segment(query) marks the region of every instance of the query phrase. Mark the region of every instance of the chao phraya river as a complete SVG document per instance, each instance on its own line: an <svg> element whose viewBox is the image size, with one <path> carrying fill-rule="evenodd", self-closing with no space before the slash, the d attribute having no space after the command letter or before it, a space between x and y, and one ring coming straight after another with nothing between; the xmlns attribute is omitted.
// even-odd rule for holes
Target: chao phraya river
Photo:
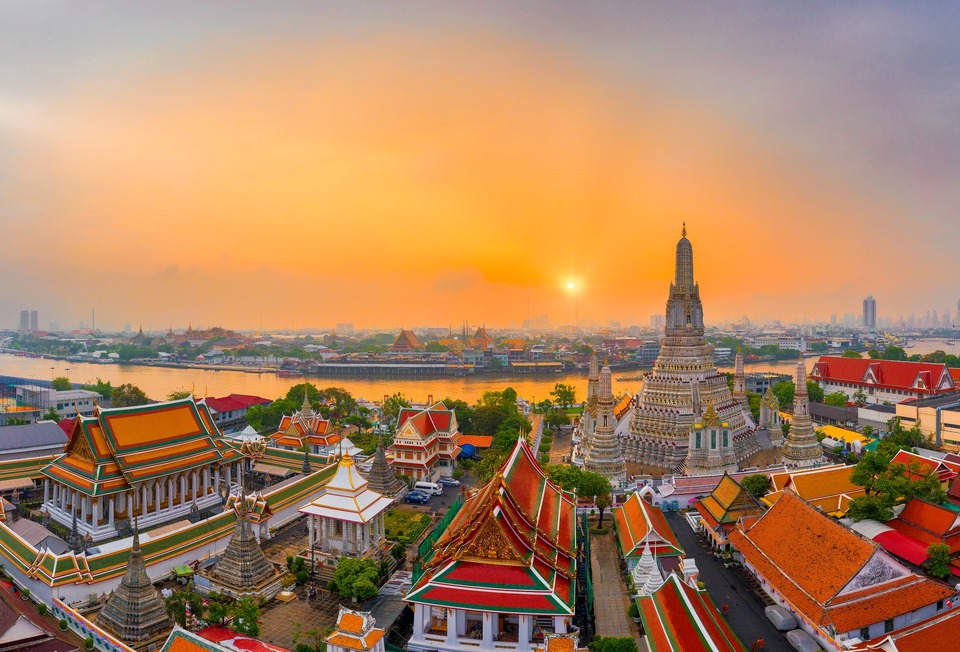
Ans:
<svg viewBox="0 0 960 652"><path fill-rule="evenodd" d="M251 373L240 371L110 364L95 364L22 357L0 353L0 375L48 380L57 376L66 376L76 383L93 383L98 377L113 384L134 383L154 400L163 400L172 390L192 388L197 396L222 396L232 393L252 394L268 398L284 396L290 387L304 381L298 378L281 378L272 373ZM561 382L575 386L578 401L586 396L586 368L581 374L521 375L483 375L468 377L444 377L424 379L392 378L355 378L311 377L306 379L320 387L335 386L346 388L353 396L373 401L381 400L384 395L400 392L410 400L425 402L430 395L435 401L449 396L472 403L486 391L513 387L521 398L533 401L546 399L556 383ZM746 373L769 372L793 374L795 360L776 362L746 365ZM951 352L951 346L940 339L918 340L907 352L924 354L939 349ZM625 392L636 393L643 383L638 380L614 381L614 392L619 395ZM631 378L642 375L643 370L625 370L614 375ZM807 367L812 367L815 358L807 358ZM722 371L733 371L732 367L721 367Z"/></svg>

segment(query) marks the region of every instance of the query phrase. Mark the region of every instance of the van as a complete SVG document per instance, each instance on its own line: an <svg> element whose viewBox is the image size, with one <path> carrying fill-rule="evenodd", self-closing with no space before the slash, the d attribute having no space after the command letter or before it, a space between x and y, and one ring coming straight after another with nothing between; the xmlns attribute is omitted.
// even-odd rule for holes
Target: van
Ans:
<svg viewBox="0 0 960 652"><path fill-rule="evenodd" d="M765 607L765 615L774 625L780 631L789 631L797 628L797 623L795 617L783 607L775 605Z"/></svg>
<svg viewBox="0 0 960 652"><path fill-rule="evenodd" d="M424 481L419 481L414 484L414 489L432 495L442 495L443 491L442 487L436 483Z"/></svg>

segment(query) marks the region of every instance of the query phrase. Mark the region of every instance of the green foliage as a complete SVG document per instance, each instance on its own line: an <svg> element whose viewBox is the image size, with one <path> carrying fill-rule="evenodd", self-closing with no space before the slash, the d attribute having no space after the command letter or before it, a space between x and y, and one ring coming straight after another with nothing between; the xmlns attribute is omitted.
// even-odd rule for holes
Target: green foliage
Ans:
<svg viewBox="0 0 960 652"><path fill-rule="evenodd" d="M305 559L301 556L297 555L294 559L293 566L293 572L299 572L303 570L305 566Z"/></svg>
<svg viewBox="0 0 960 652"><path fill-rule="evenodd" d="M391 548L390 553L393 558L399 562L406 558L406 547L402 544L398 543Z"/></svg>
<svg viewBox="0 0 960 652"><path fill-rule="evenodd" d="M588 645L590 652L638 652L638 648L635 639L631 637L610 637L596 636Z"/></svg>
<svg viewBox="0 0 960 652"><path fill-rule="evenodd" d="M772 387L772 391L782 406L790 405L794 402L795 386L793 382L789 381L781 381ZM807 380L807 387L809 400L815 402L822 402L824 398L824 391L817 382Z"/></svg>
<svg viewBox="0 0 960 652"><path fill-rule="evenodd" d="M755 422L759 422L760 412L760 407L762 396L760 393L746 391L746 394L748 401L749 408Z"/></svg>
<svg viewBox="0 0 960 652"><path fill-rule="evenodd" d="M184 388L180 387L168 393L167 398L170 401L183 399L191 396L192 392Z"/></svg>
<svg viewBox="0 0 960 652"><path fill-rule="evenodd" d="M255 637L259 636L261 631L259 623L260 613L260 608L258 600L251 596L245 596L235 603L233 611L234 617L231 623L231 628L240 633Z"/></svg>
<svg viewBox="0 0 960 652"><path fill-rule="evenodd" d="M574 490L578 497L594 501L600 513L600 518L598 526L602 527L602 523L604 511L611 503L611 496L612 488L609 479L597 473L583 470L578 467L570 465L553 465L546 468L548 477L555 483L565 490Z"/></svg>
<svg viewBox="0 0 960 652"><path fill-rule="evenodd" d="M868 398L866 393L862 389L858 389L852 396L852 400L858 407L866 405Z"/></svg>
<svg viewBox="0 0 960 652"><path fill-rule="evenodd" d="M481 461L477 463L475 468L478 479L482 483L488 482L502 466L506 460L508 455L506 451L490 449L484 452Z"/></svg>
<svg viewBox="0 0 960 652"><path fill-rule="evenodd" d="M38 605L38 611L41 616L46 614L47 612L47 606L45 603L41 602Z"/></svg>
<svg viewBox="0 0 960 652"><path fill-rule="evenodd" d="M54 378L51 384L52 389L59 391L68 391L74 389L72 384L67 377L62 376Z"/></svg>
<svg viewBox="0 0 960 652"><path fill-rule="evenodd" d="M88 650L93 650L94 648L94 640L92 636L88 636L85 640L85 649Z"/></svg>
<svg viewBox="0 0 960 652"><path fill-rule="evenodd" d="M632 619L635 618L639 618L640 614L638 606L634 600L631 600L630 604L627 610L627 616Z"/></svg>
<svg viewBox="0 0 960 652"><path fill-rule="evenodd" d="M433 341L426 344L425 349L426 353L438 353L445 352L449 351L449 347L441 344L437 341Z"/></svg>
<svg viewBox="0 0 960 652"><path fill-rule="evenodd" d="M550 394L553 398L555 403L561 406L565 410L576 402L576 390L574 385L560 383L556 383Z"/></svg>
<svg viewBox="0 0 960 652"><path fill-rule="evenodd" d="M767 476L763 474L754 474L744 477L740 485L752 495L758 498L764 496L769 490L769 480Z"/></svg>
<svg viewBox="0 0 960 652"><path fill-rule="evenodd" d="M858 352L851 349L846 349L841 355L841 357L859 359L863 357L861 353Z"/></svg>
<svg viewBox="0 0 960 652"><path fill-rule="evenodd" d="M867 437L872 437L874 432L874 428L869 425L865 425L862 430L862 434Z"/></svg>
<svg viewBox="0 0 960 652"><path fill-rule="evenodd" d="M338 591L342 596L351 598L355 597L359 600L366 600L376 594L376 585L379 575L379 570L376 563L368 559L356 559L348 557L340 557L335 571L334 580Z"/></svg>
<svg viewBox="0 0 960 652"><path fill-rule="evenodd" d="M146 395L140 388L135 385L129 383L125 383L113 389L111 397L113 407L125 407L143 405L149 403L150 399Z"/></svg>
<svg viewBox="0 0 960 652"><path fill-rule="evenodd" d="M500 408L492 406L478 406L474 411L473 423L477 433L483 435L495 435L501 424L507 420L508 414L504 413Z"/></svg>
<svg viewBox="0 0 960 652"><path fill-rule="evenodd" d="M62 418L56 410L51 406L41 417L42 420L52 421L56 423L60 422Z"/></svg>
<svg viewBox="0 0 960 652"><path fill-rule="evenodd" d="M459 480L463 478L464 474L464 470L461 468L456 468L452 473L452 477L455 479Z"/></svg>
<svg viewBox="0 0 960 652"><path fill-rule="evenodd" d="M201 596L193 590L193 585L191 582L184 590L174 593L165 599L165 604L167 613L180 627L187 627L187 616L188 606L191 613L198 616L203 613L203 600Z"/></svg>
<svg viewBox="0 0 960 652"><path fill-rule="evenodd" d="M384 515L384 522L385 532L390 540L396 541L402 544L407 544L415 541L429 524L431 520L429 515L404 507L393 507Z"/></svg>
<svg viewBox="0 0 960 652"><path fill-rule="evenodd" d="M309 572L305 570L301 570L296 573L296 583L299 585L303 585L308 581L309 577Z"/></svg>
<svg viewBox="0 0 960 652"><path fill-rule="evenodd" d="M845 407L847 403L847 396L842 392L834 392L824 397L824 402L825 404L837 407Z"/></svg>
<svg viewBox="0 0 960 652"><path fill-rule="evenodd" d="M67 619L63 618L62 617L59 621L59 629L62 631L66 631L68 628L68 623Z"/></svg>
<svg viewBox="0 0 960 652"><path fill-rule="evenodd" d="M234 603L233 599L218 592L214 592L206 595L205 619L209 622L224 625L231 614Z"/></svg>
<svg viewBox="0 0 960 652"><path fill-rule="evenodd" d="M824 390L817 382L808 380L806 381L809 399L810 401L817 402L823 402L824 398Z"/></svg>
<svg viewBox="0 0 960 652"><path fill-rule="evenodd" d="M472 408L463 400L446 397L443 401L444 405L455 413L460 432L465 433L471 433L475 432L475 428L473 420L474 412Z"/></svg>
<svg viewBox="0 0 960 652"><path fill-rule="evenodd" d="M286 556L286 566L288 570L293 570L294 556L295 555L289 554L287 555Z"/></svg>
<svg viewBox="0 0 960 652"><path fill-rule="evenodd" d="M563 426L569 425L571 421L570 416L564 411L560 409L550 410L546 415L545 420L545 425L552 430L557 430Z"/></svg>
<svg viewBox="0 0 960 652"><path fill-rule="evenodd" d="M546 469L547 474L551 481L567 491L575 491L582 471L579 467L566 464L550 465Z"/></svg>
<svg viewBox="0 0 960 652"><path fill-rule="evenodd" d="M951 560L950 553L950 546L942 543L933 543L928 546L927 551L928 559L924 564L924 568L927 574L933 577L943 580L947 579L951 575L950 564Z"/></svg>
<svg viewBox="0 0 960 652"><path fill-rule="evenodd" d="M402 393L397 392L386 399L382 406L381 411L383 422L393 431L401 409L410 406L410 402L404 397Z"/></svg>

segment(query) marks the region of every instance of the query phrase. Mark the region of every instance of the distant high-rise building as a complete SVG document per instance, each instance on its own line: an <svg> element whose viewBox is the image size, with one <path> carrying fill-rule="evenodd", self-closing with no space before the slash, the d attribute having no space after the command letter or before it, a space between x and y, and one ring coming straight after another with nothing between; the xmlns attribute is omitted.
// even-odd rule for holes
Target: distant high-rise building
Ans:
<svg viewBox="0 0 960 652"><path fill-rule="evenodd" d="M830 319L830 323L833 327L837 325L837 315L835 314L831 314Z"/></svg>
<svg viewBox="0 0 960 652"><path fill-rule="evenodd" d="M665 316L662 314L653 314L650 319L650 324L652 328L659 330L663 328L665 324Z"/></svg>
<svg viewBox="0 0 960 652"><path fill-rule="evenodd" d="M353 323L336 323L336 329L337 333L348 335L354 333L354 327Z"/></svg>
<svg viewBox="0 0 960 652"><path fill-rule="evenodd" d="M25 331L29 330L30 324L30 315L28 310L20 310L19 331Z"/></svg>
<svg viewBox="0 0 960 652"><path fill-rule="evenodd" d="M38 322L38 311L32 310L30 313L30 331L39 331Z"/></svg>
<svg viewBox="0 0 960 652"><path fill-rule="evenodd" d="M862 324L865 329L871 330L876 328L876 302L872 295L869 295L863 302L863 317Z"/></svg>

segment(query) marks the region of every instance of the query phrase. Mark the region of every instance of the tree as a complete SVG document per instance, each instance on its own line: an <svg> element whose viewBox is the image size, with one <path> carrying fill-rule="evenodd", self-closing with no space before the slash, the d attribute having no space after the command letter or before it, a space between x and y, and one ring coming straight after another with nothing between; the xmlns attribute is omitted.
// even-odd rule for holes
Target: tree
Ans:
<svg viewBox="0 0 960 652"><path fill-rule="evenodd" d="M845 407L847 403L847 395L838 391L825 396L823 402L827 405L838 407Z"/></svg>
<svg viewBox="0 0 960 652"><path fill-rule="evenodd" d="M180 627L187 627L187 616L188 612L195 616L201 616L203 613L203 598L193 590L192 581L185 590L176 592L169 597L165 599L165 604L167 613Z"/></svg>
<svg viewBox="0 0 960 652"><path fill-rule="evenodd" d="M824 390L817 382L808 380L806 382L809 400L815 402L822 402L824 399Z"/></svg>
<svg viewBox="0 0 960 652"><path fill-rule="evenodd" d="M793 382L787 381L782 381L773 386L772 392L778 400L781 406L792 405L794 398L794 393L795 387Z"/></svg>
<svg viewBox="0 0 960 652"><path fill-rule="evenodd" d="M891 360L906 361L908 357L905 350L903 348L892 345L885 347L881 357L885 360Z"/></svg>
<svg viewBox="0 0 960 652"><path fill-rule="evenodd" d="M260 627L259 623L260 611L260 607L256 598L248 595L242 598L235 603L233 611L234 617L231 623L231 628L238 632L252 637L256 637L260 635Z"/></svg>
<svg viewBox="0 0 960 652"><path fill-rule="evenodd" d="M494 435L503 423L507 420L508 416L503 410L498 407L489 405L480 405L474 409L473 423L477 433L483 435Z"/></svg>
<svg viewBox="0 0 960 652"><path fill-rule="evenodd" d="M561 383L557 383L554 388L549 394L554 398L554 402L560 405L565 410L567 409L576 402L576 391L574 386Z"/></svg>
<svg viewBox="0 0 960 652"><path fill-rule="evenodd" d="M151 401L140 388L135 385L129 383L125 383L113 389L111 398L113 407L125 407L143 405Z"/></svg>
<svg viewBox="0 0 960 652"><path fill-rule="evenodd" d="M550 480L566 491L575 491L578 485L582 471L579 467L566 464L550 465L545 469Z"/></svg>
<svg viewBox="0 0 960 652"><path fill-rule="evenodd" d="M769 489L769 478L763 474L752 474L743 478L740 485L752 495L757 498L761 497L767 493Z"/></svg>
<svg viewBox="0 0 960 652"><path fill-rule="evenodd" d="M864 426L862 430L862 434L867 437L872 437L874 430L873 426L867 425L865 426Z"/></svg>
<svg viewBox="0 0 960 652"><path fill-rule="evenodd" d="M569 425L571 421L570 416L564 411L558 409L556 410L552 410L545 415L545 425L552 430L557 430L562 426Z"/></svg>
<svg viewBox="0 0 960 652"><path fill-rule="evenodd" d="M58 424L62 419L61 415L51 406L47 411L41 418L43 420L52 421Z"/></svg>
<svg viewBox="0 0 960 652"><path fill-rule="evenodd" d="M177 388L169 393L166 398L171 401L183 399L188 397L192 395L192 391L182 388Z"/></svg>
<svg viewBox="0 0 960 652"><path fill-rule="evenodd" d="M54 378L51 384L52 389L59 391L68 391L73 389L72 384L67 377L61 377L63 376Z"/></svg>
<svg viewBox="0 0 960 652"><path fill-rule="evenodd" d="M392 431L395 427L401 409L410 407L410 402L404 397L402 393L397 392L384 400L381 411L383 421Z"/></svg>
<svg viewBox="0 0 960 652"><path fill-rule="evenodd" d="M482 458L475 468L478 479L481 483L488 482L503 465L507 458L508 454L504 451L491 449L484 452Z"/></svg>
<svg viewBox="0 0 960 652"><path fill-rule="evenodd" d="M867 351L868 358L873 359L879 359L881 358L881 354L877 349L873 348L872 348Z"/></svg>
<svg viewBox="0 0 960 652"><path fill-rule="evenodd" d="M106 382L99 378L97 378L96 383L92 385L82 385L81 388L90 391L94 391L106 399L110 399L112 397L113 387L111 382Z"/></svg>
<svg viewBox="0 0 960 652"><path fill-rule="evenodd" d="M612 487L609 479L604 476L594 472L588 471L581 471L577 485L577 495L581 497L593 499L599 511L599 527L602 527L604 508L610 504L609 497L612 491ZM605 496L607 500L600 500ZM601 502L606 503L601 506Z"/></svg>
<svg viewBox="0 0 960 652"><path fill-rule="evenodd" d="M425 350L428 353L438 353L445 352L449 351L449 347L441 344L437 341L426 343Z"/></svg>
<svg viewBox="0 0 960 652"><path fill-rule="evenodd" d="M853 401L858 407L866 405L868 398L866 393L862 389L858 389L852 396Z"/></svg>
<svg viewBox="0 0 960 652"><path fill-rule="evenodd" d="M214 592L206 595L206 602L205 619L209 622L223 625L230 616L232 612L234 601L230 598L219 592Z"/></svg>
<svg viewBox="0 0 960 652"><path fill-rule="evenodd" d="M890 520L893 516L892 505L888 504L883 498L877 495L864 495L851 500L848 507L847 517L856 522L867 519L875 520L883 522Z"/></svg>
<svg viewBox="0 0 960 652"><path fill-rule="evenodd" d="M376 585L379 575L379 569L376 563L369 559L358 559L347 557L340 557L335 571L334 580L338 592L345 597L356 598L362 601L368 599L377 593Z"/></svg>
<svg viewBox="0 0 960 652"><path fill-rule="evenodd" d="M846 358L850 358L859 359L863 357L861 353L858 352L851 349L846 349L841 355L841 357Z"/></svg>
<svg viewBox="0 0 960 652"><path fill-rule="evenodd" d="M928 559L924 564L924 568L927 574L933 577L944 580L951 575L950 564L951 560L950 555L950 546L942 543L931 543L927 549Z"/></svg>
<svg viewBox="0 0 960 652"><path fill-rule="evenodd" d="M638 652L638 648L635 640L631 637L610 637L596 636L588 645L590 652Z"/></svg>

